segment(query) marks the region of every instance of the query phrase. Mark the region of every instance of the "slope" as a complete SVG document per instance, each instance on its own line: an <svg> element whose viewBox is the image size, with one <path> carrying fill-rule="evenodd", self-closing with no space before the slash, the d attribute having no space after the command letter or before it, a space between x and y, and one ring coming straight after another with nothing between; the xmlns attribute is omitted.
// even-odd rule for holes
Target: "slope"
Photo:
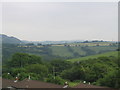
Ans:
<svg viewBox="0 0 120 90"><path fill-rule="evenodd" d="M88 56L79 58L69 59L66 61L74 62L83 60L92 59L105 56L107 57L112 56L118 57L118 51L111 51L113 52L108 52L100 54Z"/></svg>

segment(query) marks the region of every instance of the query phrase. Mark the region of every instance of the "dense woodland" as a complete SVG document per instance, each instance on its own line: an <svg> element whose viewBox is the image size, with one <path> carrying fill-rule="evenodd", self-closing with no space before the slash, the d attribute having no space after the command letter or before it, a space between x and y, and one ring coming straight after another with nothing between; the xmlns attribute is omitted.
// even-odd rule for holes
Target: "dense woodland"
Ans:
<svg viewBox="0 0 120 90"><path fill-rule="evenodd" d="M11 58L9 58L5 64L3 66L3 77L6 78L11 79L15 79L16 76L19 77L19 80L23 80L29 76L31 76L31 79L34 80L41 80L39 81L49 82L57 84L64 84L65 81L67 81L70 83L81 83L85 80L88 84L90 82L91 84L110 87L116 88L120 88L120 63L119 58L113 55L114 56L106 56L90 59L83 60L75 62L71 62L66 60L56 59L49 61L43 61L41 57L40 56L24 53L14 53Z"/></svg>

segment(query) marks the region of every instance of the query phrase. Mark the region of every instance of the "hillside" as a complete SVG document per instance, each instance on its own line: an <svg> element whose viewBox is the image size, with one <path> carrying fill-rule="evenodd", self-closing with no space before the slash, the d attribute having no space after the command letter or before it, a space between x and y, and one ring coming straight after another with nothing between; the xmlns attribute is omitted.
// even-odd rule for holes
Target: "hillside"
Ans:
<svg viewBox="0 0 120 90"><path fill-rule="evenodd" d="M6 35L2 34L0 34L1 39L0 39L3 44L2 43L2 48L3 60L6 60L11 57L14 53L18 52L32 54L36 55L41 56L43 60L51 60L59 58L66 60L67 59L78 58L87 56L94 55L107 52L114 51L117 49L117 44L112 42L88 42L86 43L82 42L78 42L68 41L68 43L65 43L61 41L61 44L41 44L40 42L40 46L38 43L36 44L28 42L29 43L22 43L25 41L22 41L15 37L10 37ZM53 43L52 41L51 43ZM15 45L12 45L13 44Z"/></svg>
<svg viewBox="0 0 120 90"><path fill-rule="evenodd" d="M64 46L51 46L53 47L48 47L52 50L52 54L55 55L63 57L82 57L92 55L98 54L102 53L116 50L118 48L115 46L86 46L88 47L84 46L76 46L78 47L72 46L68 46L70 47Z"/></svg>
<svg viewBox="0 0 120 90"><path fill-rule="evenodd" d="M22 43L22 41L15 37L11 37L3 34L0 34L0 42L4 43L13 44L18 44Z"/></svg>
<svg viewBox="0 0 120 90"><path fill-rule="evenodd" d="M98 58L99 57L105 57L103 56L107 57L112 56L118 57L118 51L111 51L113 52L108 52L100 54L88 56L79 58L71 59L66 60L72 62L73 62L85 60Z"/></svg>
<svg viewBox="0 0 120 90"><path fill-rule="evenodd" d="M5 60L11 57L14 53L19 52L23 53L27 53L41 56L43 60L52 60L58 58L65 59L63 60L69 59L83 57L93 55L102 53L111 51L115 51L117 48L117 46L86 46L88 47L84 46L79 46L77 47L73 46L67 47L69 46L34 46L36 45L32 46L21 46L17 45L3 44L3 48L2 46L3 52L3 60Z"/></svg>

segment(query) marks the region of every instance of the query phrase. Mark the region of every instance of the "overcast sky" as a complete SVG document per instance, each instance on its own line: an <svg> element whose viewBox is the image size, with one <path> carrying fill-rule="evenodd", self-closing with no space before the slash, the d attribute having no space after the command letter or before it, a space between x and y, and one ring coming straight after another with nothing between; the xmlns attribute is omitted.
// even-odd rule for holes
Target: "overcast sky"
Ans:
<svg viewBox="0 0 120 90"><path fill-rule="evenodd" d="M102 3L98 2L95 3L91 2L53 2L25 2L17 3L13 2L9 3L5 2L7 3L3 3L2 12L2 23L3 29L2 33L3 33L10 36L14 36L22 40L36 41L55 40L97 40L95 39L102 40L118 40L118 9L117 2L105 2Z"/></svg>

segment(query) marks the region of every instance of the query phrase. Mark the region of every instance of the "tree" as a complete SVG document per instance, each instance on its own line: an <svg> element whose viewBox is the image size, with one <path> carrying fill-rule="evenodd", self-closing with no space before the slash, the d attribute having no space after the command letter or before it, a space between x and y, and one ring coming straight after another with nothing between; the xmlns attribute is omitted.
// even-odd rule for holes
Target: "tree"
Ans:
<svg viewBox="0 0 120 90"><path fill-rule="evenodd" d="M53 60L50 62L51 64L54 68L55 73L58 75L64 70L70 68L71 64L69 62L61 60ZM53 70L53 69L52 68L52 70Z"/></svg>
<svg viewBox="0 0 120 90"><path fill-rule="evenodd" d="M39 75L41 77L38 79L42 80L44 79L44 76L45 78L48 74L48 69L45 65L39 64L32 64L28 66L27 65L26 70L29 72L34 73Z"/></svg>
<svg viewBox="0 0 120 90"><path fill-rule="evenodd" d="M72 81L77 80L84 80L85 76L84 70L80 67L76 66L75 66L71 68L63 71L61 74L61 77L68 80Z"/></svg>
<svg viewBox="0 0 120 90"><path fill-rule="evenodd" d="M101 78L97 80L97 84L102 86L106 86L116 88L120 88L120 84L119 86L120 82L119 80L120 80L118 77L118 71L116 70L112 70L114 71L111 71L104 76L104 78Z"/></svg>
<svg viewBox="0 0 120 90"><path fill-rule="evenodd" d="M15 78L9 73L3 73L2 76L2 78L11 79Z"/></svg>
<svg viewBox="0 0 120 90"><path fill-rule="evenodd" d="M21 68L26 66L27 65L39 63L39 64L43 63L41 61L41 57L33 55L31 55L24 53L15 53L12 57L12 58L9 62L9 66L12 67L21 67Z"/></svg>
<svg viewBox="0 0 120 90"><path fill-rule="evenodd" d="M58 76L54 77L54 76L50 74L49 76L48 74L48 79L47 77L46 82L48 82L58 84L63 85L65 81L66 80L64 80L60 77Z"/></svg>

